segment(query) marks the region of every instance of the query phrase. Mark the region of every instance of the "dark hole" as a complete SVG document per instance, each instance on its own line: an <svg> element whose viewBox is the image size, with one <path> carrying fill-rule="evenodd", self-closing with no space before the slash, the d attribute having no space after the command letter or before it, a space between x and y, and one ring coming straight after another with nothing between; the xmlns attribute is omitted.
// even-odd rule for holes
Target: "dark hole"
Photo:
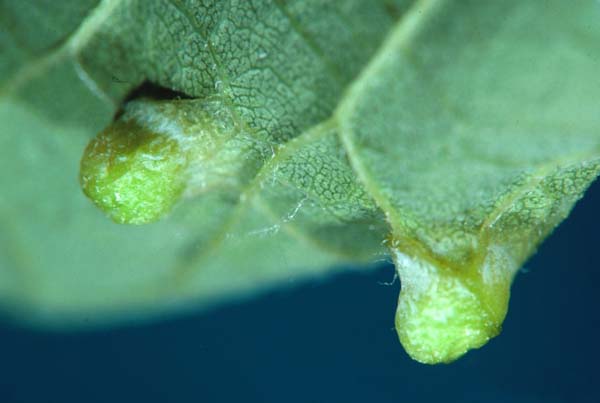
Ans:
<svg viewBox="0 0 600 403"><path fill-rule="evenodd" d="M182 92L181 92L163 87L148 81L145 81L138 87L131 91L129 95L125 98L124 103L134 99L141 98L149 98L159 100L188 99L194 98Z"/></svg>
<svg viewBox="0 0 600 403"><path fill-rule="evenodd" d="M141 85L132 90L124 99L121 105L123 105L132 100L142 98L148 98L156 100L169 100L190 99L194 98L184 93L166 88L145 80ZM123 108L121 107L116 113L114 119L118 119L123 113Z"/></svg>

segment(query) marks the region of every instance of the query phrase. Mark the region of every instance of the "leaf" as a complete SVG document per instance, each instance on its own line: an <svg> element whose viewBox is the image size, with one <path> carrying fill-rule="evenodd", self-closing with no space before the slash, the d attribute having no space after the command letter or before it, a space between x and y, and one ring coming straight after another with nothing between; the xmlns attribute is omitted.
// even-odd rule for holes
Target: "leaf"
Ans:
<svg viewBox="0 0 600 403"><path fill-rule="evenodd" d="M322 211L314 201L304 200L306 192L320 193L329 179L321 174L312 182L297 176L279 184L277 158L289 158L294 146L284 142L321 122L332 113L345 87L366 64L409 2L374 4L356 0L337 4L318 2L233 2L225 8L222 2L140 1L102 1L61 46L29 63L3 82L1 120L9 123L1 145L15 157L2 161L4 172L17 172L26 181L3 175L2 233L10 242L4 250L3 294L10 309L25 309L27 319L55 324L79 324L82 317L96 323L123 317L167 311L195 300L195 306L208 306L220 299L236 297L281 281L289 282L311 273L325 273L345 263L372 261L374 252L384 252L380 242L388 228L374 204L346 206L341 196L360 201L368 198L344 159L338 143L313 144L304 155L314 152L313 147L336 150L313 167L340 171L338 197ZM233 143L245 137L258 145L259 155L245 156L255 167L248 179L221 192L210 192L181 203L167 220L141 228L115 226L93 207L77 187L78 164L88 139L108 123L123 97L145 80L184 92L198 100L180 100L171 113L196 106L196 119L210 109L220 123L235 118ZM368 234L357 248L348 243L365 229ZM267 161L273 169L258 176L256 171ZM298 172L295 163L280 172ZM256 197L263 183L271 189ZM346 229L352 219L358 224ZM294 186L299 180L306 189ZM306 227L299 221L305 216Z"/></svg>
<svg viewBox="0 0 600 403"><path fill-rule="evenodd" d="M497 333L507 310L509 286L515 272L534 251L536 246L566 215L600 169L599 115L592 106L600 91L600 84L592 78L600 65L600 53L583 46L600 35L600 27L586 19L598 14L598 6L589 2L570 4L556 1L544 7L516 2L479 6L472 2L432 2L393 34L381 55L371 64L340 106L340 132L355 171L379 206L386 212L393 234L392 251L403 285L396 324L403 344L419 361L432 362L455 359L469 348L478 346ZM401 132L404 141L393 148L388 144ZM545 21L543 26L531 27L533 18Z"/></svg>
<svg viewBox="0 0 600 403"><path fill-rule="evenodd" d="M425 363L448 362L497 335L507 308L510 284L519 267L567 213L600 171L600 119L595 107L600 85L595 76L600 66L598 4L592 1L500 2L421 0L416 2L316 1L260 2L102 1L59 50L27 64L3 85L0 119L8 124L0 145L12 156L1 164L2 172L18 172L2 182L0 237L5 250L0 255L0 295L13 310L25 309L28 318L50 323L76 323L86 316L99 323L132 314L155 314L190 304L197 308L306 275L323 273L347 263L365 263L392 255L403 283L396 321L401 342L413 358ZM126 103L123 114L95 140L98 145L145 133L152 146L124 147L88 148L82 164L82 182L88 195L119 221L129 222L150 211L148 222L172 208L172 213L157 223L140 226L118 226L105 219L77 191L77 164L87 138L105 124L125 95L146 79L192 98L164 101L141 99ZM158 209L135 209L159 195ZM125 162L111 172L114 157ZM136 180L157 174L160 181ZM182 182L182 190L163 192Z"/></svg>

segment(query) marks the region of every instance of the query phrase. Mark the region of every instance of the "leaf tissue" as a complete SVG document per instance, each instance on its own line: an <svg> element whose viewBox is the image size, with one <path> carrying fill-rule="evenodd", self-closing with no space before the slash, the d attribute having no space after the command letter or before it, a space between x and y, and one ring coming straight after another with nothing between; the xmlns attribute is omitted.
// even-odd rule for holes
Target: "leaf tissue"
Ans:
<svg viewBox="0 0 600 403"><path fill-rule="evenodd" d="M0 215L0 303L29 320L48 325L79 325L83 317L102 324L131 315L155 315L188 306L205 307L302 276L321 275L345 264L363 264L391 257L402 282L395 324L401 342L410 356L423 363L450 362L498 334L507 310L511 283L516 273L543 240L566 216L600 171L600 79L600 4L592 0L505 1L447 0L349 0L330 2L315 0L112 0L44 3L9 0L0 4L0 118L3 122ZM135 90L146 83L169 90L167 97Z"/></svg>

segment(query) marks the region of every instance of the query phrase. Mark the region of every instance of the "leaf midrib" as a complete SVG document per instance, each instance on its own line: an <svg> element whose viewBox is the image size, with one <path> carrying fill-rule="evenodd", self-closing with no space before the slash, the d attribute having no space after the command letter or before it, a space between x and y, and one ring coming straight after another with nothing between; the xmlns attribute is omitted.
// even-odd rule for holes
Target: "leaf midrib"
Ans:
<svg viewBox="0 0 600 403"><path fill-rule="evenodd" d="M369 82L370 77L377 74L381 65L387 61L386 52L380 50L372 61L367 66L349 90L336 111L336 116L340 116L341 128L337 131L341 143L344 147L353 170L378 207L385 213L389 225L393 230L395 222L401 222L401 216L410 216L410 212L398 211L386 195L381 192L369 171L365 166L356 147L352 128L343 125L344 120L341 116L350 115L359 101L364 85ZM482 257L485 250L489 245L489 231L494 222L510 209L514 201L534 188L552 172L558 169L563 169L569 166L598 160L600 153L600 148L584 153L578 153L557 159L546 161L536 167L529 180L504 197L484 221L483 225L479 228L478 238L484 240L475 252L476 256ZM418 64L414 63L409 46L411 38L418 33L419 28L423 26L421 22L438 12L438 8L447 4L447 0L418 0L404 17L405 24L396 27L380 49L384 49L388 46L397 49L402 49L406 62L411 64L418 72L422 70ZM402 240L406 242L405 248L410 245L411 255L446 266L453 266L450 262L435 255L424 243L417 239ZM458 120L458 124L470 126L468 119L455 108L448 104L441 104ZM437 96L439 91L433 88L426 87L430 90L435 90Z"/></svg>
<svg viewBox="0 0 600 403"><path fill-rule="evenodd" d="M385 204L380 203L374 195L372 186L367 186L360 172L360 167L355 166L351 161L357 157L352 145L346 143L344 137L341 133L339 121L348 102L345 102L345 96L351 96L361 82L369 79L373 67L385 59L385 49L389 46L388 42L393 42L398 32L407 32L405 36L414 29L415 19L424 14L419 12L424 6L442 2L446 0L419 0L413 3L382 42L376 53L355 79L354 84L350 83L347 90L341 98L337 109L332 113L331 117L307 130L286 144L284 149L274 153L273 157L261 167L255 178L248 184L241 193L240 200L251 200L252 194L260 189L260 184L264 178L271 174L272 169L277 166L277 162L289 155L306 143L318 139L318 137L327 133L323 128L332 126L338 128L337 132L349 158L351 167L359 179L362 179L368 194L374 199L377 206L383 211L394 211L390 208L382 208ZM187 258L184 264L179 263L169 271L176 279L175 284L185 284L187 279L195 272L194 268L200 267L202 262L209 257L215 249L219 248L226 238L227 233L237 224L242 217L248 202L239 201L228 221L222 226L220 231L214 236L209 244L195 255Z"/></svg>
<svg viewBox="0 0 600 403"><path fill-rule="evenodd" d="M80 64L76 56L79 51L86 45L96 31L112 14L113 10L124 0L102 0L99 4L91 10L74 32L70 35L68 39L62 42L60 46L54 47L44 53L34 60L24 64L5 81L4 85L0 86L0 98L9 96L19 91L22 86L27 84L31 80L40 75L50 66L63 59L72 58L75 64Z"/></svg>

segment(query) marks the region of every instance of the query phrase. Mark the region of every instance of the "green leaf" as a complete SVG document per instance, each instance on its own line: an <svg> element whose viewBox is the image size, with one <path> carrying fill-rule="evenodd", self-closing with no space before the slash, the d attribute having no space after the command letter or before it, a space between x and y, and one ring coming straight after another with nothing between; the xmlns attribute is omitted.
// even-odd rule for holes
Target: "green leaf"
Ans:
<svg viewBox="0 0 600 403"><path fill-rule="evenodd" d="M255 2L137 1L102 1L63 43L26 64L2 81L0 119L6 123L1 145L12 158L2 160L3 175L2 220L3 247L2 295L11 310L24 310L24 319L54 324L100 323L134 315L151 315L189 305L202 307L315 273L328 273L343 264L372 261L374 253L384 254L381 241L388 227L346 162L343 150L334 138L312 144L309 130L320 136L316 126L330 116L347 86L365 66L410 2L380 2L348 1L336 4L321 1ZM186 93L189 98L171 102L137 101L125 107L144 126L186 120L186 126L217 127L224 135L204 129L205 163L189 162L195 174L185 197L166 220L142 227L115 226L84 197L78 185L79 161L89 139L109 123L123 97L145 80ZM293 137L303 138L296 146L286 141ZM212 186L202 187L202 171ZM337 185L325 173L335 172ZM144 106L159 110L144 114ZM300 158L316 159L310 166Z"/></svg>
<svg viewBox="0 0 600 403"><path fill-rule="evenodd" d="M126 317L154 315L191 306L196 309L308 275L321 275L345 264L367 263L392 256L403 284L395 323L402 343L411 357L426 363L449 362L497 334L506 313L510 285L517 270L568 212L600 171L600 118L594 105L600 94L600 51L595 45L600 37L600 6L592 0L536 2L421 1L231 1L153 0L145 1L106 0L99 3L70 35L65 25L61 44L26 58L17 37L32 34L18 27L0 41L15 50L2 54L0 66L8 72L0 83L0 118L4 126L0 147L9 151L1 161L0 236L0 297L11 312L22 312L25 319L53 325L79 324L84 317L98 324ZM146 80L185 95L173 100L136 99L125 104L113 124L108 124L126 95ZM85 193L117 222L142 223L162 219L142 226L114 225L78 190L79 160L90 137L101 130L82 158L80 178Z"/></svg>
<svg viewBox="0 0 600 403"><path fill-rule="evenodd" d="M474 2L430 2L406 18L340 105L340 134L358 177L386 215L392 230L391 250L403 285L396 321L402 343L412 356L423 362L451 361L497 334L506 313L510 283L515 272L556 225L566 217L570 209L600 170L600 116L593 105L600 94L600 81L593 79L600 66L600 51L587 45L600 36L600 25L589 20L600 12L595 2L547 2L543 7L534 3L508 2L481 5ZM545 21L532 27L531 20Z"/></svg>

